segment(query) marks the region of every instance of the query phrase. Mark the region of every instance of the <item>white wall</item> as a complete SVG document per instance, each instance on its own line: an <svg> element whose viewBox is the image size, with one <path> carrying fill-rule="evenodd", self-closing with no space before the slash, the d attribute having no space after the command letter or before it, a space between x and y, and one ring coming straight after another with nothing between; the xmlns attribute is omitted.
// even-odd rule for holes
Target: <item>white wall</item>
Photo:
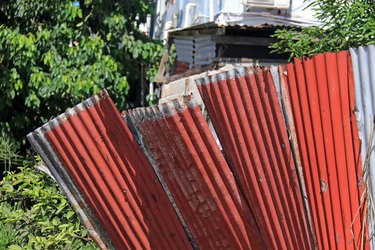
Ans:
<svg viewBox="0 0 375 250"><path fill-rule="evenodd" d="M222 13L230 13L237 16L244 15L248 18L252 13L258 16L264 14L268 18L263 22L268 23L270 22L270 15L278 19L283 18L286 16L295 21L308 24L316 21L313 16L313 10L304 8L312 1L310 0L290 0L290 4L289 9L280 11L273 9L264 9L254 8L247 12L246 9L246 0L177 0L173 1L169 0L157 0L157 7L156 20L154 30L154 38L159 39L165 39L166 29L177 28L183 28L194 25L209 22L212 18L212 13L215 18ZM210 6L214 6L211 11Z"/></svg>

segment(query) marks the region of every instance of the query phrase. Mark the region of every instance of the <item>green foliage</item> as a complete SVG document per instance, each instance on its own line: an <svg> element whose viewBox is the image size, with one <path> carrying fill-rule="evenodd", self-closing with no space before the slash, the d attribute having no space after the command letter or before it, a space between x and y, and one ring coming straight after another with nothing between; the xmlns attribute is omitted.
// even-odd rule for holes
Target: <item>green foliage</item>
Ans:
<svg viewBox="0 0 375 250"><path fill-rule="evenodd" d="M21 145L25 144L25 135L32 130L46 122L52 117L62 112L103 88L107 88L119 108L124 109L128 106L128 102L134 102L135 91L143 78L150 82L157 69L157 64L163 52L162 45L154 42L138 31L138 24L145 21L147 14L153 9L147 1L130 0L126 1L92 0L83 0L75 2L70 0L55 1L49 0L4 0L0 6L0 133L4 132L19 141Z"/></svg>
<svg viewBox="0 0 375 250"><path fill-rule="evenodd" d="M1 176L11 169L12 166L20 165L23 161L23 157L18 153L17 148L18 150L17 142L3 133L1 134L0 135L0 163L3 167L3 171L1 173L0 171L0 176Z"/></svg>
<svg viewBox="0 0 375 250"><path fill-rule="evenodd" d="M18 244L16 232L12 225L10 224L5 224L2 222L0 222L0 249L15 248L13 247L18 245Z"/></svg>
<svg viewBox="0 0 375 250"><path fill-rule="evenodd" d="M88 235L87 231L81 224L77 216L70 206L65 196L53 180L35 167L24 167L19 169L18 173L9 173L0 183L0 249L21 249L97 249L96 245Z"/></svg>
<svg viewBox="0 0 375 250"><path fill-rule="evenodd" d="M314 0L312 5L316 12L317 19L323 24L322 27L308 27L301 30L295 29L284 29L276 31L274 37L279 40L271 46L273 52L286 53L290 54L290 58L296 57L300 58L330 51L335 51L344 50L352 47L356 47L375 43L375 2L366 0L337 0L333 1L329 0Z"/></svg>

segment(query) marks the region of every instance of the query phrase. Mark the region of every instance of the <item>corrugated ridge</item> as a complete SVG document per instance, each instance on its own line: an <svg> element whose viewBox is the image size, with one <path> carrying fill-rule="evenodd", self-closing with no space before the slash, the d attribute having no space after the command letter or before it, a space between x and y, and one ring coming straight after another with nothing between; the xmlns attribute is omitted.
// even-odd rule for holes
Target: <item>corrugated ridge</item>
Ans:
<svg viewBox="0 0 375 250"><path fill-rule="evenodd" d="M61 168L62 164L53 149L50 143L46 139L44 135L44 131L49 130L53 125L48 123L40 128L28 134L27 137L35 151L40 155L44 162L48 167L52 174L59 184L61 188L66 195L70 203L78 215L82 223L89 232L90 236L95 240L101 249L115 249L107 234L100 223L98 219L85 201L81 193L67 172L65 168ZM107 90L103 90L100 94L96 95L85 100L88 105L94 105L99 100L108 96ZM59 120L63 120L67 117L65 113L58 116ZM72 113L76 112L77 108L68 110L67 112ZM83 109L82 105L77 105L78 109Z"/></svg>
<svg viewBox="0 0 375 250"><path fill-rule="evenodd" d="M375 156L373 152L374 148L373 149L374 141L373 143L374 129L375 97L375 45L368 45L350 49L351 60L352 59L355 88L355 108L360 140L361 140L361 152L363 167L364 182L367 183L367 192L371 192L371 197L374 197L375 189L374 179L372 177L375 173L374 167L375 165ZM371 249L375 249L375 242L372 236L375 232L375 228L373 206L373 201L369 200L368 202L369 206L368 210L369 216L369 229L371 244ZM363 200L367 196L361 196Z"/></svg>
<svg viewBox="0 0 375 250"><path fill-rule="evenodd" d="M268 69L264 71L259 68L239 68L219 74L205 77L197 81L204 102L224 150L225 155L246 199L254 214L268 248L288 249L292 248L305 249L312 247L311 236L304 211L297 175L296 174L285 125L275 87L272 81L272 76Z"/></svg>
<svg viewBox="0 0 375 250"><path fill-rule="evenodd" d="M174 198L166 183L162 174L155 160L151 155L152 155L145 144L143 140L143 136L140 132L138 128L133 124L131 117L135 116L136 118L144 121L145 117L139 117L137 112L133 112L133 116L126 115L127 113L125 110L123 113L123 118L129 128L140 146L148 159L162 186L170 201L173 206L189 240L192 245L193 249L199 249L183 217L179 208L178 208ZM148 108L148 110L152 111L152 108ZM151 118L151 116L148 117Z"/></svg>
<svg viewBox="0 0 375 250"><path fill-rule="evenodd" d="M125 119L136 127L141 135L141 139L147 148L147 154L155 161L175 200L199 248L206 249L226 248L245 249L251 246L255 249L264 248L259 232L249 209L238 191L233 177L217 145L199 108L193 101L179 99L162 105L154 107L137 109L129 111Z"/></svg>
<svg viewBox="0 0 375 250"><path fill-rule="evenodd" d="M130 132L123 122L112 101L109 97L98 99L95 97L89 100L98 100L93 103L86 101L64 115L60 116L43 127L43 135L56 153L62 165L54 165L55 168L66 169L69 175L84 197L84 202L90 206L106 231L116 248L120 249L125 248L161 249L174 248L189 248L189 244L175 213L150 166Z"/></svg>
<svg viewBox="0 0 375 250"><path fill-rule="evenodd" d="M85 202L81 194L78 190L73 182L65 170L57 169L53 167L52 168L53 164L60 164L59 160L50 146L46 141L44 137L36 132L32 132L34 133L28 135L28 139L33 146L34 150L39 154L66 195L70 203L73 207L75 211L78 215L82 223L86 228L91 236L95 241L101 249L115 249L104 230L91 210Z"/></svg>
<svg viewBox="0 0 375 250"><path fill-rule="evenodd" d="M283 66L274 66L270 68L270 69L282 110L285 123L287 128L293 157L296 167L298 175L298 180L300 184L301 191L304 202L306 213L311 231L314 244L314 246L317 246L317 241L309 202L308 197L306 186L304 173L297 139L293 117L292 109L284 80L284 74L286 74Z"/></svg>
<svg viewBox="0 0 375 250"><path fill-rule="evenodd" d="M305 60L295 59L293 64L286 65L287 73L284 77L292 107L302 164L318 243L318 248L353 249L359 247L361 231L361 218L355 216L359 208L358 171L360 164L358 160L359 144L356 133L356 124L353 114L353 83L348 51L334 53L324 53Z"/></svg>

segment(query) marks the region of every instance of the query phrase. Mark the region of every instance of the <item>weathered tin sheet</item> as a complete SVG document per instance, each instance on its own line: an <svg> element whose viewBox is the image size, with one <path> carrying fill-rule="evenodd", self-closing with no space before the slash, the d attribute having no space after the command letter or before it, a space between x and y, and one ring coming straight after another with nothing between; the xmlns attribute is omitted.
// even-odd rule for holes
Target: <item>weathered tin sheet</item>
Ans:
<svg viewBox="0 0 375 250"><path fill-rule="evenodd" d="M199 249L265 249L264 241L254 217L235 182L233 175L220 151L199 107L194 100L184 99L178 99L158 106L130 110L124 118L143 146L145 152L163 177Z"/></svg>
<svg viewBox="0 0 375 250"><path fill-rule="evenodd" d="M173 208L149 163L106 92L102 93L88 99L74 108L54 119L34 132L27 135L35 150L40 154L76 209L90 233L103 249L109 247L120 249L187 249L192 248Z"/></svg>
<svg viewBox="0 0 375 250"><path fill-rule="evenodd" d="M250 207L260 228L261 233L269 249L313 249L313 243L312 236L305 211L290 145L278 98L270 71L259 68L251 68L247 69L242 67L223 73L209 75L197 81L203 100L223 148L224 153L244 195L246 202Z"/></svg>
<svg viewBox="0 0 375 250"><path fill-rule="evenodd" d="M281 109L283 113L283 117L287 128L293 157L296 169L298 174L300 185L301 190L309 223L310 228L313 233L312 235L314 243L314 246L317 246L316 238L315 234L314 225L312 218L306 187L304 173L302 165L300 153L294 123L292 110L289 98L284 81L284 74L282 66L274 66L270 68L270 69L274 83L279 99Z"/></svg>
<svg viewBox="0 0 375 250"><path fill-rule="evenodd" d="M375 163L374 144L374 130L375 98L375 45L370 45L352 49L350 49L351 59L352 59L355 88L355 108L359 133L361 144L361 152L365 182L367 183L367 187L370 194L371 199L367 199L369 204L368 212L370 217L369 230L370 235L373 236L375 232L374 213L374 205L372 197L374 197L375 191ZM372 236L371 239L371 248L375 250L375 242Z"/></svg>
<svg viewBox="0 0 375 250"><path fill-rule="evenodd" d="M363 190L362 173L360 154L360 143L354 113L354 86L350 59L347 50L336 53L326 53L302 60L296 59L284 68L284 79L292 110L301 163L303 169L312 218L319 249L362 249L363 218L362 213L364 208L360 206L360 196Z"/></svg>

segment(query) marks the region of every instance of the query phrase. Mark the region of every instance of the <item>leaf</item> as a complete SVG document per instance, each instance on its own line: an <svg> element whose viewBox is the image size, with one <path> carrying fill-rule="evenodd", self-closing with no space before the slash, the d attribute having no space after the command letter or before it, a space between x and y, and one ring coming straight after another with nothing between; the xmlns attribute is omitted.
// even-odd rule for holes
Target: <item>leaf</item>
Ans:
<svg viewBox="0 0 375 250"><path fill-rule="evenodd" d="M68 211L66 214L66 218L69 219L74 215L75 215L75 212L73 211Z"/></svg>
<svg viewBox="0 0 375 250"><path fill-rule="evenodd" d="M277 42L270 45L273 53L286 53L290 54L290 59L294 56L300 57L309 56L313 54L331 51L345 50L353 46L357 47L366 44L375 43L374 38L366 35L373 32L375 24L375 6L372 1L359 0L357 1L346 1L315 0L311 3L315 6L316 16L321 23L323 23L323 27L308 27L298 31L294 29L285 29L276 31L273 37L277 38Z"/></svg>
<svg viewBox="0 0 375 250"><path fill-rule="evenodd" d="M11 247L10 245L8 249L11 250L22 250L23 248L18 245L11 245Z"/></svg>
<svg viewBox="0 0 375 250"><path fill-rule="evenodd" d="M77 15L79 18L83 18L82 11L82 9L78 9L77 14Z"/></svg>

